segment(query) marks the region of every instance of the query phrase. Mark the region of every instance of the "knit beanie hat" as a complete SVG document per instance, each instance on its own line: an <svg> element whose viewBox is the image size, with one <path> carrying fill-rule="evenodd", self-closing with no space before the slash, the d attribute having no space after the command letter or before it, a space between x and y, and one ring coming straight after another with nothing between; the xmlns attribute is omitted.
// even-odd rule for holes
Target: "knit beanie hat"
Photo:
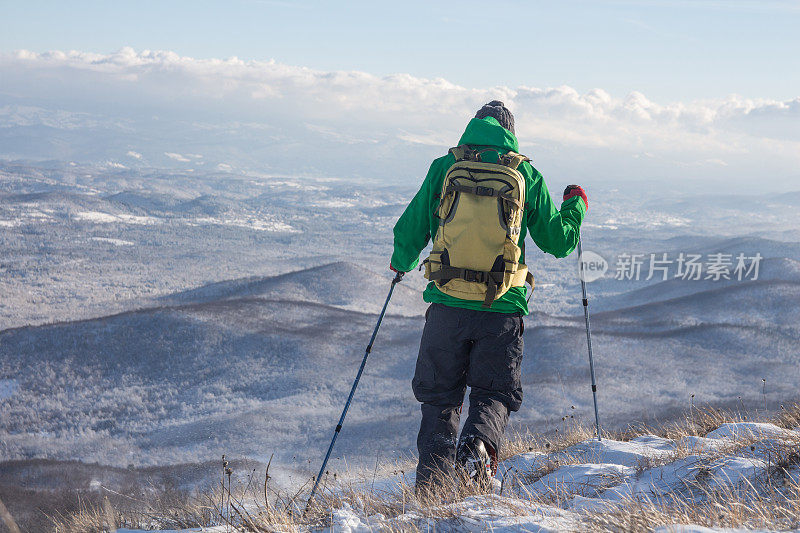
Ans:
<svg viewBox="0 0 800 533"><path fill-rule="evenodd" d="M501 101L494 100L483 106L476 114L475 118L481 119L487 117L493 117L498 121L500 125L515 135L514 124L514 118L512 114L504 105Z"/></svg>

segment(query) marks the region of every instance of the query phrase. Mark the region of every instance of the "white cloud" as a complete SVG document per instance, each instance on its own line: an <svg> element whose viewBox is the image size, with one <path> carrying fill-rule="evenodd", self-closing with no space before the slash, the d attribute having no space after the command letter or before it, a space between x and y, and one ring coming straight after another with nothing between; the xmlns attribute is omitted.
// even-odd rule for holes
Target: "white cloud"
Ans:
<svg viewBox="0 0 800 533"><path fill-rule="evenodd" d="M139 160L142 159L142 154L134 151L128 151L126 155L129 157Z"/></svg>
<svg viewBox="0 0 800 533"><path fill-rule="evenodd" d="M183 162L190 162L190 159L178 153L166 152L165 151L164 155L176 161Z"/></svg>
<svg viewBox="0 0 800 533"><path fill-rule="evenodd" d="M86 98L121 108L145 105L157 111L197 115L208 129L212 114L219 129L245 123L269 130L274 142L289 137L316 134L346 144L375 143L377 139L394 138L418 147L453 144L465 122L481 104L491 99L503 99L516 115L517 132L524 148L575 153L594 150L631 154L653 154L639 159L663 163L675 158L685 165L724 161L728 172L744 160L751 169L762 163L788 175L800 164L800 97L785 101L746 98L734 95L712 100L658 103L635 91L621 98L598 88L583 94L568 86L546 88L526 87L465 88L440 78L424 79L401 73L382 77L359 71L326 72L269 61L244 61L240 59L195 59L167 51L141 51L125 48L109 55L74 51L38 53L22 51L0 57L0 66L14 88L25 87L36 96L52 98L60 83L35 84L43 76L85 88ZM186 163L190 157L169 151L167 157ZM30 121L31 111L14 115L17 121ZM225 116L227 126L223 126L218 117Z"/></svg>

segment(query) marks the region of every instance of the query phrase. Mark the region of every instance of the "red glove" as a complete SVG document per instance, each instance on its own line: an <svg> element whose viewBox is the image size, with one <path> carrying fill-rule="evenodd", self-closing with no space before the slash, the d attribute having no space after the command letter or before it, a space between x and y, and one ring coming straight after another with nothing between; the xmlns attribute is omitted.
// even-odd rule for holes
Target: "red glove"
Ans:
<svg viewBox="0 0 800 533"><path fill-rule="evenodd" d="M584 190L580 186L576 185L568 185L564 191L563 200L564 201L576 196L580 196L584 201L587 211L588 209L588 199L586 194Z"/></svg>
<svg viewBox="0 0 800 533"><path fill-rule="evenodd" d="M389 269L396 273L395 277L392 283L393 286L401 281L404 276L405 272L398 271L398 270L393 267L390 262Z"/></svg>

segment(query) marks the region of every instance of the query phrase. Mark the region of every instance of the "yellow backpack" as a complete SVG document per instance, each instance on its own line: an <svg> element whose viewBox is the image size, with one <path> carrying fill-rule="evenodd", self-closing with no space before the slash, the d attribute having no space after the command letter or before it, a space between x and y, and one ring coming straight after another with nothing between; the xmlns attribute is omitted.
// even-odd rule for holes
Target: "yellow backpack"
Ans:
<svg viewBox="0 0 800 533"><path fill-rule="evenodd" d="M434 282L443 293L462 299L483 301L482 307L487 308L511 287L522 286L527 282L533 287L533 279L525 264L519 263L521 252L518 243L526 198L525 177L516 169L524 161L529 161L528 157L512 152L500 154L496 148L473 149L468 144L449 149L457 160L446 173L441 193L441 200L438 212L439 224L430 256L425 261L425 277ZM497 152L497 163L482 162L481 155L486 152Z"/></svg>

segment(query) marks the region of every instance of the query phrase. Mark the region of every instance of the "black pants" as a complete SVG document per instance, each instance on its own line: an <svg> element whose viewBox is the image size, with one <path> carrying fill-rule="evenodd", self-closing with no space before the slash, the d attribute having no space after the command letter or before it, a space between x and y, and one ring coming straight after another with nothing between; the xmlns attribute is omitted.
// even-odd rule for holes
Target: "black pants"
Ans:
<svg viewBox="0 0 800 533"><path fill-rule="evenodd" d="M469 310L433 303L428 309L412 386L416 399L421 402L422 420L417 442L419 457L417 472L417 487L427 484L436 472L449 473L454 463L462 404L467 386L471 387L469 412L460 439L476 436L497 451L511 412L519 410L522 402L521 365L523 354L523 325L521 315Z"/></svg>

